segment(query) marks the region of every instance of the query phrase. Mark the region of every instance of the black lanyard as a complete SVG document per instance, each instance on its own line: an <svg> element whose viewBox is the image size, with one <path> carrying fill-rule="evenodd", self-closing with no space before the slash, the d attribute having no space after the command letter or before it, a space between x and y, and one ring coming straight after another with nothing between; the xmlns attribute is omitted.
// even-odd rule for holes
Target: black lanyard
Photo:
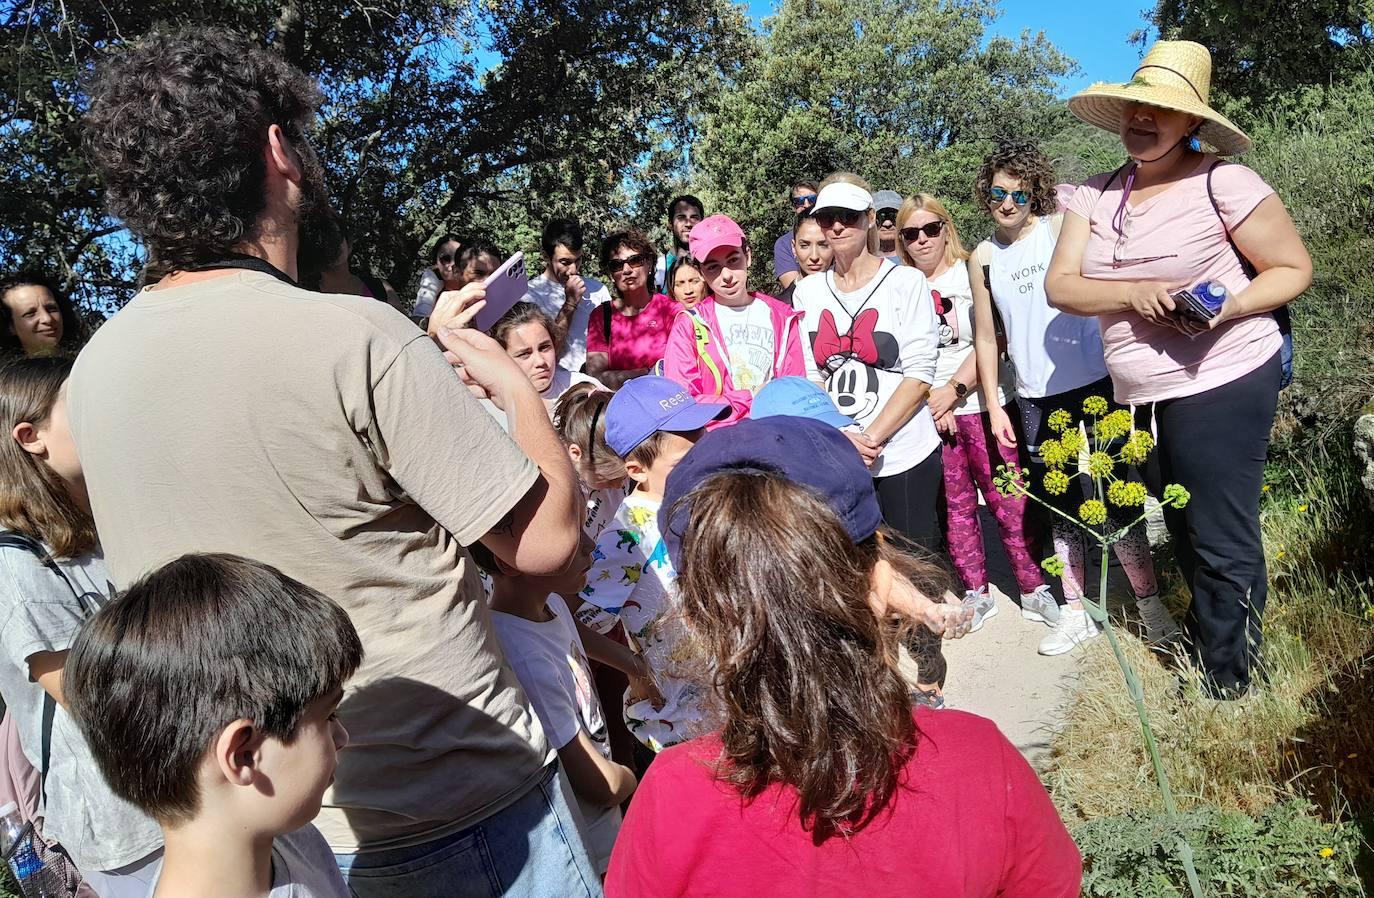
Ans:
<svg viewBox="0 0 1374 898"><path fill-rule="evenodd" d="M284 272L262 258L245 254L235 253L228 253L224 258L181 268L180 271L195 272L227 268L239 269L253 271L269 275L284 283L293 286L298 286L297 282Z"/></svg>

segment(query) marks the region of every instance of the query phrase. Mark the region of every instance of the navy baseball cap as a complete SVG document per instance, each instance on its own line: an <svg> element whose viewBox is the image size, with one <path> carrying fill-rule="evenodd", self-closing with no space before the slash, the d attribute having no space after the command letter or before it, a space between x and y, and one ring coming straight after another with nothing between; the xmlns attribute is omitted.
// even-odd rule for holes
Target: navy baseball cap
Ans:
<svg viewBox="0 0 1374 898"><path fill-rule="evenodd" d="M606 442L621 459L627 457L633 450L656 432L684 433L697 430L730 413L730 404L721 402L697 402L683 386L667 378L650 375L644 375L630 380L616 392L606 407Z"/></svg>
<svg viewBox="0 0 1374 898"><path fill-rule="evenodd" d="M808 418L839 428L854 426L856 422L851 418L840 413L825 390L805 377L791 376L771 380L755 395L749 416L755 420L778 416L790 416Z"/></svg>
<svg viewBox="0 0 1374 898"><path fill-rule="evenodd" d="M830 506L855 544L871 537L883 522L870 471L847 436L833 426L811 418L776 416L760 419L749 419L704 435L667 478L664 500L659 511L659 526L673 564L680 568L682 540L690 520L690 505L680 505L680 500L707 479L718 473L734 471L777 474L812 490Z"/></svg>

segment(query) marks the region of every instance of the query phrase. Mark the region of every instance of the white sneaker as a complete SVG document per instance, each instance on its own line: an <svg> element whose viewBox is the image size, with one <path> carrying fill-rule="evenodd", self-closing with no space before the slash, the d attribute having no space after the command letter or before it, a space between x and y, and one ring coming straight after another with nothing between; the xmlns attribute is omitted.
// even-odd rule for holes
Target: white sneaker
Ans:
<svg viewBox="0 0 1374 898"><path fill-rule="evenodd" d="M1021 612L1022 618L1052 626L1060 619L1060 610L1048 585L1043 585L1031 593L1021 595Z"/></svg>
<svg viewBox="0 0 1374 898"><path fill-rule="evenodd" d="M999 613L999 609L995 600L984 587L977 590L967 590L962 601L963 608L972 608L974 613L969 633L974 633L981 629L985 622Z"/></svg>
<svg viewBox="0 0 1374 898"><path fill-rule="evenodd" d="M1180 638L1180 629L1157 592L1150 595L1136 598L1136 606L1146 627L1146 639L1153 646L1161 646L1175 642Z"/></svg>
<svg viewBox="0 0 1374 898"><path fill-rule="evenodd" d="M1060 617L1052 632L1043 638L1038 647L1039 654L1049 656L1059 655L1071 651L1079 644L1100 635L1101 631L1085 609L1066 606L1060 609Z"/></svg>

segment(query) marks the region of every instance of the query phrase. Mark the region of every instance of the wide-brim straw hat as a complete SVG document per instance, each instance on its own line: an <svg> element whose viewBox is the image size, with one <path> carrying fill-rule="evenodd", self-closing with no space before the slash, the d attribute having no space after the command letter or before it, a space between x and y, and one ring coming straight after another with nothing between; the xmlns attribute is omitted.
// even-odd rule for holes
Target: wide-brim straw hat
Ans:
<svg viewBox="0 0 1374 898"><path fill-rule="evenodd" d="M1120 132L1122 108L1129 103L1140 103L1178 111L1197 116L1204 120L1197 133L1198 138L1225 156L1246 153L1254 146L1251 139L1236 125L1209 106L1209 99L1212 64L1210 54L1206 47L1192 41L1159 41L1151 47L1129 82L1122 84L1099 82L1078 93L1067 102L1070 112L1082 121L1115 133Z"/></svg>

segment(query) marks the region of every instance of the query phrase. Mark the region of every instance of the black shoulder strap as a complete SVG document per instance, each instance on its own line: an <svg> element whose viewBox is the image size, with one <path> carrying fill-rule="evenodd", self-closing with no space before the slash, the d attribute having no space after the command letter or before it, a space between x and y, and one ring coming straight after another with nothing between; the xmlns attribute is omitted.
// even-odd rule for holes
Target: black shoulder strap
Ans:
<svg viewBox="0 0 1374 898"><path fill-rule="evenodd" d="M1208 169L1206 177L1206 189L1209 201L1222 226L1227 242L1240 263L1247 278L1254 279L1258 273L1254 266L1237 246L1222 214L1214 194L1212 181L1214 172L1224 161L1218 158ZM1282 334L1290 335L1292 328L1290 307L1286 304L1271 312Z"/></svg>
<svg viewBox="0 0 1374 898"><path fill-rule="evenodd" d="M612 305L610 301L605 301L601 307L602 328L603 336L608 348L610 347L612 328Z"/></svg>
<svg viewBox="0 0 1374 898"><path fill-rule="evenodd" d="M1111 174L1107 182L1104 183L1102 190L1104 193L1108 190L1121 174L1132 162L1128 161L1114 171Z"/></svg>

